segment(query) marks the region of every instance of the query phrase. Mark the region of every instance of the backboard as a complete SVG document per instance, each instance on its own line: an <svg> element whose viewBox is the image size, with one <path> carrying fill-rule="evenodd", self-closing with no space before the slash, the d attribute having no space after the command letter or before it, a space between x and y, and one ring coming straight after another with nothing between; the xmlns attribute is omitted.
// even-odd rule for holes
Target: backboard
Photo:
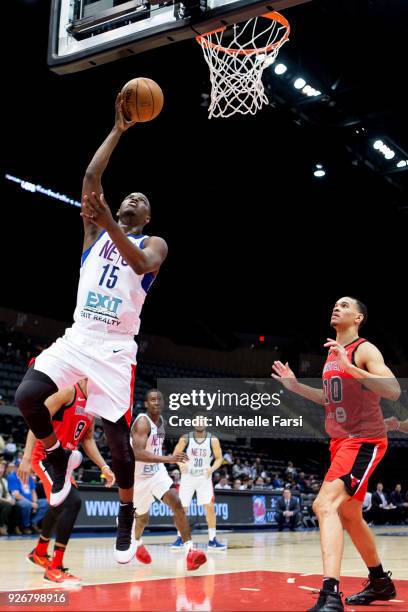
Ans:
<svg viewBox="0 0 408 612"><path fill-rule="evenodd" d="M61 74L79 71L168 44L187 39L225 25L241 22L255 15L259 15L271 11L280 11L312 0L274 0L270 2L266 0L185 0L181 2L170 0L52 0L50 23L48 53L48 64L54 72Z"/></svg>

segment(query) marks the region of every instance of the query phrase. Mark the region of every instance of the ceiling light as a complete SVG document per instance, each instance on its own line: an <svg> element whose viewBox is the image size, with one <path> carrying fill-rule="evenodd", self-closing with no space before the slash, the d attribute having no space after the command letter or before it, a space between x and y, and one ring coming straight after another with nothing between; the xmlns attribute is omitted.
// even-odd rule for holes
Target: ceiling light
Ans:
<svg viewBox="0 0 408 612"><path fill-rule="evenodd" d="M300 77L296 79L294 83L294 87L297 89L302 89L305 87L306 83L306 81L302 78Z"/></svg>
<svg viewBox="0 0 408 612"><path fill-rule="evenodd" d="M282 75L287 71L287 67L285 64L281 63L278 63L274 69L274 72L278 75Z"/></svg>

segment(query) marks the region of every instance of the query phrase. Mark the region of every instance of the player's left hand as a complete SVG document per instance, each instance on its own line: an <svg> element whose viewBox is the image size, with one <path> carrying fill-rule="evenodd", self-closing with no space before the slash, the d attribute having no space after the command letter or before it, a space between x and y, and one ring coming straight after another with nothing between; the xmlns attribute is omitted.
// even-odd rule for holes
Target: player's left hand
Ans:
<svg viewBox="0 0 408 612"><path fill-rule="evenodd" d="M115 484L116 480L115 474L113 472L108 466L105 466L102 470L102 472L103 476L106 481L105 486L108 488L112 487Z"/></svg>
<svg viewBox="0 0 408 612"><path fill-rule="evenodd" d="M28 482L30 474L31 474L31 464L30 460L24 457L23 457L18 467L17 472L17 476L20 480L24 486L26 486Z"/></svg>
<svg viewBox="0 0 408 612"><path fill-rule="evenodd" d="M107 230L111 227L116 224L113 218L111 211L104 198L104 194L96 194L95 192L91 192L90 196L85 195L83 199L83 205L81 215L84 218L95 225Z"/></svg>
<svg viewBox="0 0 408 612"><path fill-rule="evenodd" d="M348 358L346 350L340 343L333 339L327 338L327 342L324 345L324 347L329 348L329 354L334 353L337 359L339 365L346 371L351 367L351 363Z"/></svg>
<svg viewBox="0 0 408 612"><path fill-rule="evenodd" d="M206 477L210 479L212 478L212 474L213 474L211 467L207 467L209 468L206 468Z"/></svg>
<svg viewBox="0 0 408 612"><path fill-rule="evenodd" d="M399 420L394 416L384 419L384 424L387 432L388 431L396 431L398 428L399 424Z"/></svg>

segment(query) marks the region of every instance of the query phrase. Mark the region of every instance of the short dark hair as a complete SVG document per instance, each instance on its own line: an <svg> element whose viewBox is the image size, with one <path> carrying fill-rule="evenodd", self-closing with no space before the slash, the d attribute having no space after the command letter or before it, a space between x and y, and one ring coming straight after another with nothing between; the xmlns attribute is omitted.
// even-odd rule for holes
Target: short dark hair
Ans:
<svg viewBox="0 0 408 612"><path fill-rule="evenodd" d="M365 324L366 324L368 316L368 311L366 305L360 300L352 296L348 296L356 303L359 312L363 315L363 319L359 325L359 329Z"/></svg>
<svg viewBox="0 0 408 612"><path fill-rule="evenodd" d="M145 396L144 401L148 401L150 393L162 393L156 388L151 388L146 392Z"/></svg>

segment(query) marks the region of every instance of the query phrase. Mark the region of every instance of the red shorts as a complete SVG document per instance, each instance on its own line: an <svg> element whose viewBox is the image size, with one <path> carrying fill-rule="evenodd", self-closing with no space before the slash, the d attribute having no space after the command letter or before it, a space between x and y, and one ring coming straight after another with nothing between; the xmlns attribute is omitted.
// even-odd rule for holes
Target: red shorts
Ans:
<svg viewBox="0 0 408 612"><path fill-rule="evenodd" d="M41 481L43 485L47 500L50 501L50 496L53 483L51 477L43 463L42 459L38 458L32 458L32 466L33 470L38 477ZM77 486L75 479L71 476L71 481L74 486Z"/></svg>
<svg viewBox="0 0 408 612"><path fill-rule="evenodd" d="M330 445L331 459L331 464L324 480L330 482L339 479L343 480L348 494L355 499L363 501L367 490L368 482L369 478L384 455L387 449L388 443L387 438L344 438L332 440Z"/></svg>

